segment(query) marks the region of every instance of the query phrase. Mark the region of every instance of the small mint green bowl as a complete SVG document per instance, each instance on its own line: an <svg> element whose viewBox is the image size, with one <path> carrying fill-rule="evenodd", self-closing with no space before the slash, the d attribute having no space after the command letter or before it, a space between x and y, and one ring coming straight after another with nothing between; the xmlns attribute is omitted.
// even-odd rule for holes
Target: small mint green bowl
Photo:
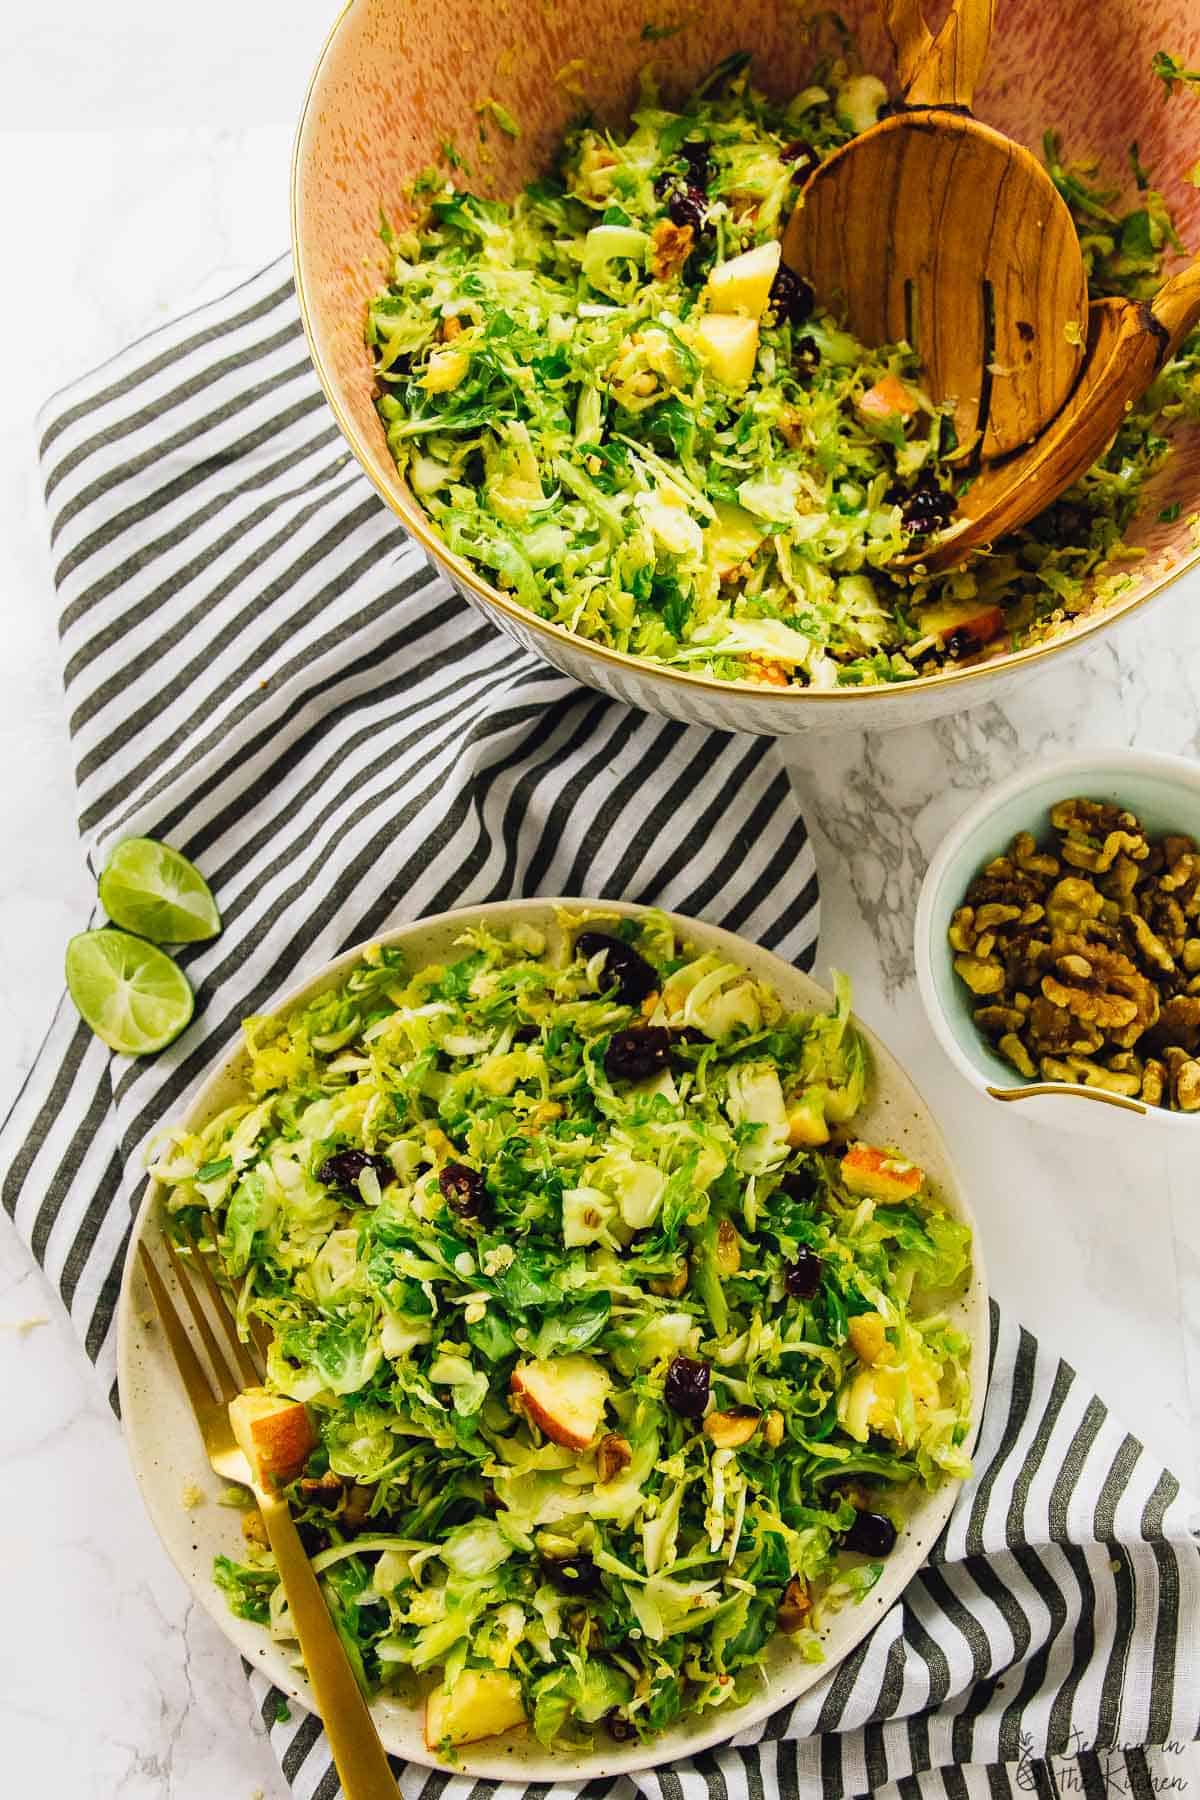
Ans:
<svg viewBox="0 0 1200 1800"><path fill-rule="evenodd" d="M1020 773L986 794L948 833L927 871L917 908L915 956L918 985L930 1025L950 1060L978 1091L998 1101L1020 1104L1020 1116L1053 1127L1096 1135L1143 1136L1147 1131L1200 1132L1200 1114L1183 1114L1091 1088L1054 1082L1027 1083L1013 1067L997 1055L972 1021L972 996L954 972L947 930L971 880L987 862L1004 852L1017 831L1028 830L1040 843L1050 840L1049 809L1060 800L1077 795L1118 805L1136 814L1152 836L1174 831L1200 838L1200 764L1182 756L1118 749L1072 754Z"/></svg>

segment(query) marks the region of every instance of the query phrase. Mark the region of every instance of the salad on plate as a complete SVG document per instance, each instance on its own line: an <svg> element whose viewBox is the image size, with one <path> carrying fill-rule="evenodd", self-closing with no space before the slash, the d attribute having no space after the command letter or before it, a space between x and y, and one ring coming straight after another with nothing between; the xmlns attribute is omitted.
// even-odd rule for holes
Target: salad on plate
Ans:
<svg viewBox="0 0 1200 1800"><path fill-rule="evenodd" d="M919 1493L968 1474L972 1348L952 1311L970 1268L970 1232L932 1194L922 1170L892 1147L862 1144L853 1130L872 1077L841 977L831 1012L789 1014L772 988L720 953L699 951L664 913L615 914L599 907L560 916L550 937L527 923L469 926L446 962L413 967L396 946L370 949L345 980L285 1017L247 1020L248 1092L197 1131L169 1130L154 1152L169 1233L209 1254L244 1326L269 1340L267 1392L252 1401L256 1423L278 1419L279 1473L355 1671L365 1688L425 1702L425 1742L436 1752L523 1724L545 1745L567 1748L597 1734L650 1740L680 1719L740 1704L760 1689L775 1634L817 1662L827 1621L871 1591ZM254 1542L254 1514L245 1553L215 1570L233 1608L287 1643L293 1637L270 1550Z"/></svg>

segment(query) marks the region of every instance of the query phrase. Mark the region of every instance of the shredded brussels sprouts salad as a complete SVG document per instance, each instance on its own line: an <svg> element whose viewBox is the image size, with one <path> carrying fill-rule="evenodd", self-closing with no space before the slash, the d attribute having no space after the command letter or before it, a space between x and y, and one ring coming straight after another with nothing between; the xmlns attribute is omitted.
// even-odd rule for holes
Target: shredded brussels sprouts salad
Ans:
<svg viewBox="0 0 1200 1800"><path fill-rule="evenodd" d="M525 1722L545 1745L578 1746L596 1732L649 1741L679 1718L746 1701L762 1688L766 1647L779 1629L813 1662L832 1613L872 1589L919 1493L969 1473L970 1343L953 1318L969 1269L970 1236L901 1153L854 1137L871 1076L843 978L830 1014L788 1014L774 991L735 963L685 942L665 914L600 910L560 914L550 939L527 923L466 928L447 963L411 968L400 948L374 947L341 985L287 1017L248 1020L249 1093L197 1133L170 1130L155 1153L171 1233L210 1246L242 1320L269 1333L268 1388L308 1409L311 1450L285 1489L360 1682L426 1702L426 1742L437 1751ZM234 1612L292 1638L270 1550L252 1544L216 1569Z"/></svg>
<svg viewBox="0 0 1200 1800"><path fill-rule="evenodd" d="M602 645L718 679L828 688L906 681L981 652L990 640L1024 643L1129 587L1138 555L1121 544L1149 477L1169 454L1164 429L1182 416L1200 419L1200 331L1192 336L1132 411L1100 463L1044 515L962 569L934 578L898 579L884 565L948 521L967 481L950 419L931 404L907 344L868 349L815 306L810 288L779 262L779 243L801 184L818 162L875 120L888 95L843 40L786 105L769 101L751 85L746 54L729 57L676 112L664 107L649 76L625 136L582 125L568 135L557 168L508 205L471 192L471 170L452 145L419 185L426 218L417 231L383 232L393 258L389 285L368 308L367 339L375 359L378 407L395 460L448 545L532 611ZM1092 295L1151 296L1178 236L1132 147L1136 199L1128 212L1091 166L1068 162L1050 134L1045 161L1079 228Z"/></svg>

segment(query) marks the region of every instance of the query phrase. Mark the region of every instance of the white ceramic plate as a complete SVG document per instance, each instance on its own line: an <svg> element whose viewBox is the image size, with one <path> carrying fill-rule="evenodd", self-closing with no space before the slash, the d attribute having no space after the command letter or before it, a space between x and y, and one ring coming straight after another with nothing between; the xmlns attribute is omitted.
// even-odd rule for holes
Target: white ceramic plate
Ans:
<svg viewBox="0 0 1200 1800"><path fill-rule="evenodd" d="M124 1276L118 1322L118 1370L126 1438L135 1475L155 1528L186 1583L236 1649L288 1695L311 1710L311 1691L286 1654L263 1630L234 1616L212 1578L213 1559L222 1552L238 1559L244 1550L239 1513L215 1503L223 1485L212 1475L166 1344L153 1322L153 1306L138 1265L137 1248L144 1235L152 1248L158 1237L156 1184L151 1184L136 1222ZM874 1591L836 1616L824 1633L826 1660L819 1665L802 1661L783 1635L772 1640L761 1696L735 1710L707 1714L665 1734L651 1746L620 1745L600 1739L590 1755L549 1753L530 1736L518 1733L462 1747L457 1773L519 1781L587 1780L663 1764L720 1743L796 1699L853 1650L920 1568L953 1507L959 1484L948 1483L917 1503ZM975 1222L935 1122L905 1073L871 1032L864 1032L874 1058L866 1105L854 1123L864 1140L894 1145L928 1171L935 1191L952 1212L975 1230ZM413 968L444 958L464 926L482 919L510 924L522 919L546 931L552 945L558 938L554 907L603 907L614 914L636 915L640 908L617 902L528 900L457 911L398 928L381 941L406 947ZM773 985L791 1010L826 1010L831 1002L826 992L790 965L724 930L680 918L685 935L704 950L718 950ZM972 1279L954 1312L975 1346L971 1445L977 1432L986 1376L989 1319L985 1275L976 1243ZM372 1707L386 1748L421 1765L437 1764L423 1744L420 1708L380 1699ZM194 1130L241 1094L247 1057L240 1048L201 1086L184 1118ZM284 1011L342 980L361 953L360 945L279 997L273 1010ZM200 1506L187 1507L184 1492L193 1482L206 1496Z"/></svg>

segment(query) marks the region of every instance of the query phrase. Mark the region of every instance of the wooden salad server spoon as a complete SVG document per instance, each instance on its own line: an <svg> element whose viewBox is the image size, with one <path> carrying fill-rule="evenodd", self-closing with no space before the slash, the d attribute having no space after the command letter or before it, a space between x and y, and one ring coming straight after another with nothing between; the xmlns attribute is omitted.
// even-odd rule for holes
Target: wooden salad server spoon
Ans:
<svg viewBox="0 0 1200 1800"><path fill-rule="evenodd" d="M1088 288L1078 239L1068 208L1038 160L1027 150L972 117L969 110L990 42L996 0L955 0L936 38L929 33L918 0L882 0L883 17L894 46L904 107L871 127L818 166L803 188L783 239L783 260L869 345L907 340L920 359L925 387L937 405L951 405L959 458L977 455L988 461L1016 450L1039 434L1065 403L1082 366Z"/></svg>
<svg viewBox="0 0 1200 1800"><path fill-rule="evenodd" d="M1200 322L1200 258L1168 280L1150 304L1111 297L1094 303L1089 310L1087 356L1081 377L1063 408L1037 440L1002 462L984 466L959 501L954 523L891 565L905 569L919 565L932 573L952 567L975 551L1021 526L1046 508L1097 461L1120 426L1128 407L1138 400L1190 331Z"/></svg>

